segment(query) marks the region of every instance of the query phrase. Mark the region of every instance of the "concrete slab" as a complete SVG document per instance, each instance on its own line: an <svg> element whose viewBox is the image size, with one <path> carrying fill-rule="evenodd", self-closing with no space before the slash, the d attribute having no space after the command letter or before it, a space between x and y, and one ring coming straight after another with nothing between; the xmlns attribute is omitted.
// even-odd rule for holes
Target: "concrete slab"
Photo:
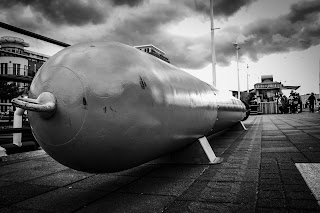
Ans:
<svg viewBox="0 0 320 213"><path fill-rule="evenodd" d="M133 168L119 172L116 173L112 173L112 174L122 176L139 177L145 176L145 175L149 173L155 169L160 167L160 165L156 164L151 161L151 162Z"/></svg>
<svg viewBox="0 0 320 213"><path fill-rule="evenodd" d="M5 207L1 208L0 206L1 210L1 213L43 213L43 211L40 211L32 209L28 209L20 208L12 206L8 207Z"/></svg>
<svg viewBox="0 0 320 213"><path fill-rule="evenodd" d="M23 183L18 183L9 185L0 188L0 205L9 206L11 205L35 196L52 190L56 188L57 187L35 185Z"/></svg>
<svg viewBox="0 0 320 213"><path fill-rule="evenodd" d="M121 192L129 193L142 194L151 194L155 195L172 196L180 196L194 181L194 179L190 179L168 178L156 178L142 177L142 178L124 187L119 190Z"/></svg>
<svg viewBox="0 0 320 213"><path fill-rule="evenodd" d="M273 140L281 141L283 140L288 141L288 138L284 135L264 135L260 138L264 141L275 141Z"/></svg>
<svg viewBox="0 0 320 213"><path fill-rule="evenodd" d="M94 213L95 212L99 213L102 212L106 212L121 213L126 212L139 213L162 212L167 208L167 206L175 200L175 197L171 196L150 195L142 194L115 193L113 193L100 200L91 204L91 205L86 206L78 211L76 212L84 212L82 213L90 212Z"/></svg>
<svg viewBox="0 0 320 213"><path fill-rule="evenodd" d="M164 211L165 213L182 212L255 212L255 208L254 204L250 204L244 203L246 204L238 203L234 203L206 202L185 201L184 201L176 201L171 205Z"/></svg>
<svg viewBox="0 0 320 213"><path fill-rule="evenodd" d="M0 187L2 187L10 185L15 184L15 182L5 181L0 181Z"/></svg>
<svg viewBox="0 0 320 213"><path fill-rule="evenodd" d="M311 190L316 199L317 199L318 203L320 203L320 163L295 163L296 166L302 175L307 184Z"/></svg>
<svg viewBox="0 0 320 213"><path fill-rule="evenodd" d="M69 170L66 170L55 173L52 173L48 175L44 176L28 181L26 181L26 183L33 184L41 185L54 186L60 187L76 182L80 181L89 177L93 175L94 174L83 173Z"/></svg>
<svg viewBox="0 0 320 213"><path fill-rule="evenodd" d="M232 181L243 182L241 181L248 182L256 182L258 181L259 173L259 169L244 169L246 170L239 168L226 168L212 169L210 168L205 171L199 178L199 180L205 180L210 181L208 180L215 181Z"/></svg>
<svg viewBox="0 0 320 213"><path fill-rule="evenodd" d="M32 198L23 201L13 205L16 207L31 209L42 211L53 212L71 212L83 207L100 198L106 194L101 192L71 188L60 188L57 189L41 195L42 196L36 196Z"/></svg>
<svg viewBox="0 0 320 213"><path fill-rule="evenodd" d="M262 148L262 152L287 152L285 153L290 152L299 152L299 150L297 148L293 147L274 147L270 148Z"/></svg>
<svg viewBox="0 0 320 213"><path fill-rule="evenodd" d="M47 175L52 174L55 172L61 171L62 170L66 168L64 168L62 169L58 167L52 167L54 168L49 168L44 170L42 169L35 169L37 168L30 169L26 169L20 170L6 174L0 176L0 180L8 181L23 182L37 178L42 177Z"/></svg>
<svg viewBox="0 0 320 213"><path fill-rule="evenodd" d="M116 190L121 188L138 179L138 177L121 176L117 176L108 174L103 174L99 175L96 175L73 183L69 185L68 186L68 187L81 189L88 190L98 191L109 192L116 191Z"/></svg>
<svg viewBox="0 0 320 213"><path fill-rule="evenodd" d="M258 184L257 182L238 182L228 181L224 182L208 181L196 181L185 193L178 198L178 200L199 201L203 202L228 203L251 203L253 199L255 201L257 196L256 192Z"/></svg>
<svg viewBox="0 0 320 213"><path fill-rule="evenodd" d="M318 139L320 139L320 134L312 134L312 136Z"/></svg>
<svg viewBox="0 0 320 213"><path fill-rule="evenodd" d="M262 136L282 136L283 135L282 131L278 130L263 130L262 132Z"/></svg>
<svg viewBox="0 0 320 213"><path fill-rule="evenodd" d="M186 179L184 178L191 179L195 179L199 177L203 174L204 170L205 172L209 166L210 165L163 165L162 167L154 170L147 174L146 177L163 178L179 178Z"/></svg>

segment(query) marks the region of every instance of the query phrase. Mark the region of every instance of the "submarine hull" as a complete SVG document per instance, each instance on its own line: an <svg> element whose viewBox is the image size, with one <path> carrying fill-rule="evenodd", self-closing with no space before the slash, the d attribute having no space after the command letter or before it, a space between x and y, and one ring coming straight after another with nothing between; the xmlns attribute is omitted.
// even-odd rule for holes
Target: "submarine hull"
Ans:
<svg viewBox="0 0 320 213"><path fill-rule="evenodd" d="M77 170L89 172L116 172L136 166L183 147L194 142L199 138L232 126L246 117L246 109L241 101L233 97L221 96L216 88L161 60L144 52L120 43L108 42L88 42L74 45L66 48L53 56L43 65L34 78L29 91L29 99L37 99L43 92L49 92L55 97L56 109L52 115L46 116L36 111L29 111L28 116L33 133L37 141L46 152L57 161L64 165Z"/></svg>

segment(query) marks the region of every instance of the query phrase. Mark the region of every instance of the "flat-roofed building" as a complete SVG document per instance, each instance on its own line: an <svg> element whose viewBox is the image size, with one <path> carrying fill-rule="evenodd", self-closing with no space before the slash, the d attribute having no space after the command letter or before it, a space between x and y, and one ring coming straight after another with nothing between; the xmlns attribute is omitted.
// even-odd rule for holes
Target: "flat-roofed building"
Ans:
<svg viewBox="0 0 320 213"><path fill-rule="evenodd" d="M0 53L0 79L6 81L7 84L14 84L19 87L19 91L27 91L30 85L31 81L35 74L40 68L49 58L49 56L39 53L34 52L26 49L30 45L22 39L17 37L9 36L4 36L0 38L0 46L1 44ZM2 103L0 107L0 111L7 111L9 104L11 100L9 99L1 98L0 103ZM2 104L6 102L8 104Z"/></svg>
<svg viewBox="0 0 320 213"><path fill-rule="evenodd" d="M157 57L162 60L167 61L165 62L170 63L169 59L166 57L165 56L165 52L151 44L146 45L134 46L136 48L140 50L150 54L156 57Z"/></svg>

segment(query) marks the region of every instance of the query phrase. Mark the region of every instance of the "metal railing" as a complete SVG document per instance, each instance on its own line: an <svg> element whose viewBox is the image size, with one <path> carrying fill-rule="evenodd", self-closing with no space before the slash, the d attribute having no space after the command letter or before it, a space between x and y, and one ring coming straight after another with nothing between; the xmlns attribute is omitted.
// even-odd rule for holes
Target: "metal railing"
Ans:
<svg viewBox="0 0 320 213"><path fill-rule="evenodd" d="M29 76L34 77L35 74L38 69L36 68L31 69L27 68L15 68L10 66L6 67L1 65L0 70L0 75L10 75L25 76Z"/></svg>

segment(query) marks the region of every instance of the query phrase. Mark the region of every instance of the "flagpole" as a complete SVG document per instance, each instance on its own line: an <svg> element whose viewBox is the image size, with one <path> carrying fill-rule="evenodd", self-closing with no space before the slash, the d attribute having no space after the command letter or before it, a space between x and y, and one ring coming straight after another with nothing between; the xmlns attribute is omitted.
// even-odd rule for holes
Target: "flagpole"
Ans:
<svg viewBox="0 0 320 213"><path fill-rule="evenodd" d="M216 61L215 51L214 38L214 32L215 28L214 28L213 11L213 0L210 0L210 11L211 27L211 45L212 61L212 74L213 78L212 82L214 87L216 86L216 67L215 69Z"/></svg>
<svg viewBox="0 0 320 213"><path fill-rule="evenodd" d="M249 67L247 63L247 93L249 93Z"/></svg>

